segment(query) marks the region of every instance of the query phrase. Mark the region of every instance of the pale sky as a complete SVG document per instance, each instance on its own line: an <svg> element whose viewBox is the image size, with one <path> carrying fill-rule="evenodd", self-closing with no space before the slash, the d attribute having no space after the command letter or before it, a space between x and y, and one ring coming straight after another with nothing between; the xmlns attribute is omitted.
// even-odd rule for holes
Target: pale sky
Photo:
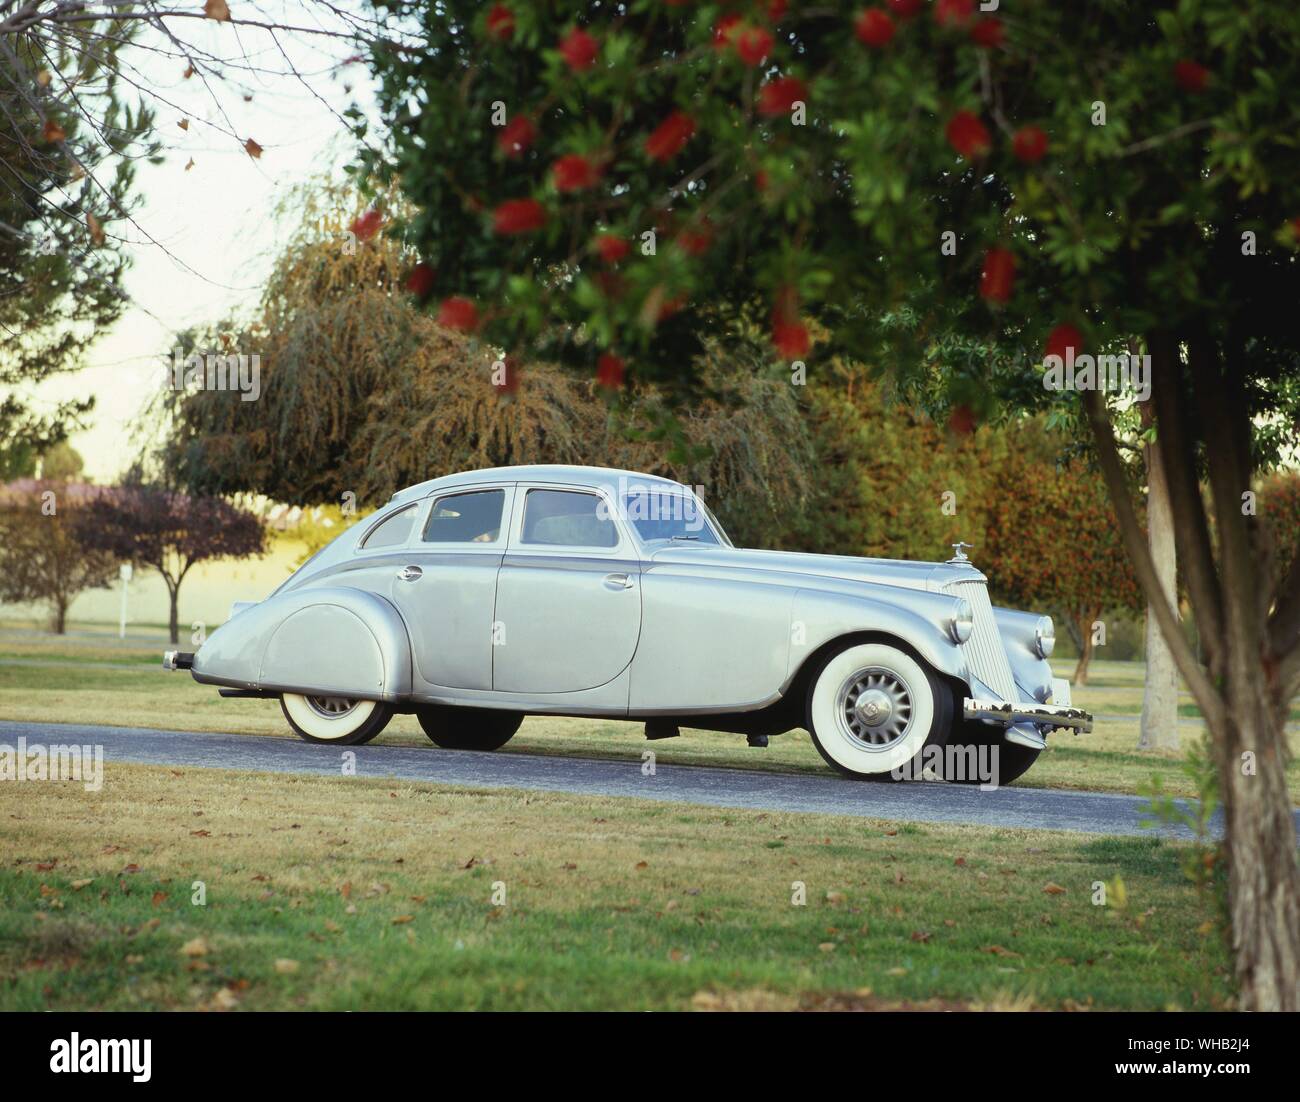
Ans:
<svg viewBox="0 0 1300 1102"><path fill-rule="evenodd" d="M93 395L97 401L87 430L74 434L70 442L86 460L87 475L102 482L114 479L135 455L129 435L133 421L163 380L162 354L174 345L174 332L254 305L271 261L292 227L272 221L272 210L286 190L316 174L337 173L354 146L338 116L355 97L365 111L372 103L365 64L334 65L358 51L343 41L285 35L280 42L300 72L313 74L309 87L286 73L284 58L259 32L242 27L238 39L259 64L278 72L238 78L254 95L245 103L241 87L219 93L219 108L197 78L183 79L184 61L136 51L128 57L156 97L157 127L168 156L161 166L140 166L135 189L144 201L135 218L144 233L118 222L108 230L130 236L133 263L124 280L133 305L92 345L85 371L50 379L35 391L38 409L73 396ZM320 23L319 10L304 0L273 0L256 8L229 0L233 16L304 25ZM231 57L236 27L192 20L182 27L186 40ZM254 161L226 129L263 146L263 156ZM176 124L187 117L188 131Z"/></svg>

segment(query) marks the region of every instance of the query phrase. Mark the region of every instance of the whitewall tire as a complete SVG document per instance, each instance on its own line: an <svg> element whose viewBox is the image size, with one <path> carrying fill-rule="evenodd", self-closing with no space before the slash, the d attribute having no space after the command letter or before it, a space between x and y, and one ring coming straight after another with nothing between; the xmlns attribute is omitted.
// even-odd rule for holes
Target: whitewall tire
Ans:
<svg viewBox="0 0 1300 1102"><path fill-rule="evenodd" d="M916 761L928 745L945 743L952 721L952 693L943 681L904 650L882 643L853 643L827 657L809 684L807 703L807 726L822 757L836 769L851 776L893 779L899 776L919 776L921 763Z"/></svg>
<svg viewBox="0 0 1300 1102"><path fill-rule="evenodd" d="M286 694L281 697L282 711L294 732L307 741L345 745L356 745L370 741L382 731L392 716L391 706L380 702L319 695Z"/></svg>

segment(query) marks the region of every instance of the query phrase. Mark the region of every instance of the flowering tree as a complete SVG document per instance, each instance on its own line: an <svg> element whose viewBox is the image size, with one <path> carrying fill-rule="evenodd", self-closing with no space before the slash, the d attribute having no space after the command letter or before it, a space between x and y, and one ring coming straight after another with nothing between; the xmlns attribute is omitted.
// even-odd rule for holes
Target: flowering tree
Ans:
<svg viewBox="0 0 1300 1102"><path fill-rule="evenodd" d="M1261 458L1257 428L1273 411L1293 435L1297 361L1291 314L1300 289L1300 163L1292 89L1300 78L1300 13L1290 1L1059 5L1027 0L986 15L970 0L891 0L871 6L770 2L699 6L644 0L620 6L574 0L543 6L446 1L417 15L426 50L375 49L387 146L361 166L400 183L420 210L405 231L422 252L428 290L450 321L510 351L543 348L608 376L690 380L692 351L722 312L761 301L776 358L811 357L810 316L831 334L820 355L840 349L860 358L889 336L890 362L905 380L937 377L960 402L958 424L1057 398L1055 418L1087 424L1132 566L1212 735L1225 809L1233 946L1243 1006L1296 1008L1300 1001L1300 880L1285 772L1284 712L1300 684L1300 566L1265 598L1257 590L1272 537L1242 504ZM1131 337L1152 360L1156 435L1169 477L1180 561L1203 644L1202 661L1186 643L1145 544L1102 391L1052 395L1042 387L1044 349L1063 358L1124 349ZM1022 360L950 363L934 352L949 332L975 333L1023 352ZM916 319L905 335L891 324L902 314Z"/></svg>
<svg viewBox="0 0 1300 1102"><path fill-rule="evenodd" d="M154 486L130 485L105 490L94 497L79 516L78 530L85 546L125 561L157 570L167 584L170 600L169 629L171 643L179 643L178 616L179 588L191 568L200 561L223 557L243 557L262 553L266 535L259 517L218 497L195 497Z"/></svg>

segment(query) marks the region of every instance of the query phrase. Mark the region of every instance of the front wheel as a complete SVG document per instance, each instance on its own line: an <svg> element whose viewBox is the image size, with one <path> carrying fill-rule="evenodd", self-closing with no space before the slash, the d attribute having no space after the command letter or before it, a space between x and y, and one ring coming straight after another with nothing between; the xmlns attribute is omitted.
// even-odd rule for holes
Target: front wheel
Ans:
<svg viewBox="0 0 1300 1102"><path fill-rule="evenodd" d="M425 705L417 709L416 716L425 733L435 745L441 748L492 751L504 746L517 731L523 720L522 713L498 710L436 705Z"/></svg>
<svg viewBox="0 0 1300 1102"><path fill-rule="evenodd" d="M815 745L827 763L848 776L886 780L921 775L926 747L944 745L952 723L953 694L940 678L903 650L881 642L850 645L826 658L811 681L807 701L807 725Z"/></svg>
<svg viewBox="0 0 1300 1102"><path fill-rule="evenodd" d="M291 728L302 738L309 742L348 745L359 745L370 741L382 731L392 716L391 706L377 701L325 696L292 694L286 693L281 696L282 711Z"/></svg>

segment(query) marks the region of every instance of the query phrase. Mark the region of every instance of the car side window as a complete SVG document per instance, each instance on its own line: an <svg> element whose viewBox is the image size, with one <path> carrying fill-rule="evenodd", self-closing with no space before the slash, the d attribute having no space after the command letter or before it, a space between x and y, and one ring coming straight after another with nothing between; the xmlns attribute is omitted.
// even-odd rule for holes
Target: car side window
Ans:
<svg viewBox="0 0 1300 1102"><path fill-rule="evenodd" d="M618 531L602 498L587 492L534 489L528 491L525 503L521 543L560 546L613 548L618 544Z"/></svg>
<svg viewBox="0 0 1300 1102"><path fill-rule="evenodd" d="M385 519L366 536L361 546L365 549L374 549L404 545L409 539L416 513L416 506L412 504L394 513Z"/></svg>
<svg viewBox="0 0 1300 1102"><path fill-rule="evenodd" d="M499 537L504 504L504 489L494 489L482 491L462 493L443 497L434 502L424 529L423 542L440 543L494 543Z"/></svg>

